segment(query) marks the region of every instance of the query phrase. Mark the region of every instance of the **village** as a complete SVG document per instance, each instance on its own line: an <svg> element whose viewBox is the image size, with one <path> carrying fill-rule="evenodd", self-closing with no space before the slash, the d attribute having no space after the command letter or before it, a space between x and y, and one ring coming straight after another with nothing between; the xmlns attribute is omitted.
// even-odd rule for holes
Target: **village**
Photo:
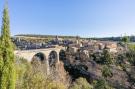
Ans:
<svg viewBox="0 0 135 89"><path fill-rule="evenodd" d="M54 48L56 46L61 46L66 47L68 46L74 49L75 52L75 50L81 48L79 49L87 50L91 52L102 52L102 51L105 47L109 52L116 53L117 53L118 50L122 50L122 48L118 47L118 42L112 41L106 41L92 40L88 40L82 39L77 36L75 37L77 38L68 39L64 40L66 39L58 38L60 37L56 36L50 40L46 40L45 38L36 38L36 37L32 39L33 38L23 37L19 37L15 36L14 38L13 36L13 41L17 47L18 49L23 50L38 49L50 48Z"/></svg>

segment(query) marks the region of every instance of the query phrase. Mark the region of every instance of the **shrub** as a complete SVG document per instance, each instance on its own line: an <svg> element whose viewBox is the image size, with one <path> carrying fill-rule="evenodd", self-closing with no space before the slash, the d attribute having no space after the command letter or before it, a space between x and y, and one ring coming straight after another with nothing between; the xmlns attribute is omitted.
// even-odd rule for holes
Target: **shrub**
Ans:
<svg viewBox="0 0 135 89"><path fill-rule="evenodd" d="M65 89L69 88L67 87L68 81L67 83L66 81L67 84L65 84L65 82L59 77L62 77L62 74L60 71L61 75L61 76L58 76L58 72L55 74L53 73L54 71L49 75L48 76L46 72L45 68L46 70L46 66L45 64L40 62L41 61L35 61L31 64L24 59L22 58L18 58L17 57L16 62L17 78L16 89Z"/></svg>
<svg viewBox="0 0 135 89"><path fill-rule="evenodd" d="M130 64L135 66L135 50L129 50L126 54L127 57L129 62L130 62Z"/></svg>
<svg viewBox="0 0 135 89"><path fill-rule="evenodd" d="M16 78L17 76L16 85L16 89L22 89L21 86L22 88L24 78L23 78L26 71L28 71L26 70L30 68L30 63L28 63L26 59L22 58L16 57L15 61L16 59L16 66L15 64L16 68Z"/></svg>
<svg viewBox="0 0 135 89"><path fill-rule="evenodd" d="M104 67L103 65L102 72L102 76L106 78L108 77L112 77L113 75L111 69L110 70L109 66L105 65Z"/></svg>
<svg viewBox="0 0 135 89"><path fill-rule="evenodd" d="M111 55L107 49L104 49L103 52L102 60L103 64L108 64L106 65L112 64L112 59Z"/></svg>
<svg viewBox="0 0 135 89"><path fill-rule="evenodd" d="M89 84L86 80L87 79L81 78L80 78L76 80L73 85L70 89L93 89L93 86Z"/></svg>
<svg viewBox="0 0 135 89"><path fill-rule="evenodd" d="M108 84L104 79L100 79L96 81L95 81L94 85L94 89L115 89L110 86Z"/></svg>

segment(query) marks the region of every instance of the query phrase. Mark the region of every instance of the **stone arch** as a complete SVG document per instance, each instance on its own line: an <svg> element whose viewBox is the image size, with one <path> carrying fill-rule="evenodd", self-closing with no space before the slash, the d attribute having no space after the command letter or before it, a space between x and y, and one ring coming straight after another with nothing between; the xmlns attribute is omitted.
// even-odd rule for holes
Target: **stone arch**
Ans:
<svg viewBox="0 0 135 89"><path fill-rule="evenodd" d="M61 51L60 49L59 56L59 60L62 61L66 60L66 52L62 49Z"/></svg>
<svg viewBox="0 0 135 89"><path fill-rule="evenodd" d="M44 53L40 52L37 53L33 56L32 61L36 60L41 62L45 62L46 61L46 57Z"/></svg>
<svg viewBox="0 0 135 89"><path fill-rule="evenodd" d="M56 66L54 65L58 62L59 58L58 60L58 55L56 51L54 51L54 50L50 52L48 56L48 60L50 68L52 66Z"/></svg>

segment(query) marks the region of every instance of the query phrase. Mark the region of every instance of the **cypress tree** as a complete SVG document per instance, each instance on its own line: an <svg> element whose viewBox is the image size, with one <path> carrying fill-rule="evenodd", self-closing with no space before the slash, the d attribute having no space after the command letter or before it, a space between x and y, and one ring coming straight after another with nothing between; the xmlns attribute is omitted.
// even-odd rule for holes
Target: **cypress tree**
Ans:
<svg viewBox="0 0 135 89"><path fill-rule="evenodd" d="M8 9L7 5L5 5L3 13L2 24L1 32L0 45L0 89L15 89L15 73L14 58L13 43L12 43L10 35L10 29Z"/></svg>

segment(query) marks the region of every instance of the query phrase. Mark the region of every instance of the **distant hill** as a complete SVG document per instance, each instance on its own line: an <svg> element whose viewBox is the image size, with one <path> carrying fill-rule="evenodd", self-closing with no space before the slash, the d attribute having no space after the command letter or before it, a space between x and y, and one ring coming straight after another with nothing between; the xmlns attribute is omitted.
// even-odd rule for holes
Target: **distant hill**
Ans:
<svg viewBox="0 0 135 89"><path fill-rule="evenodd" d="M22 36L27 37L32 37L45 38L55 38L57 36L60 38L67 39L72 39L78 37L76 36L66 36L54 35L45 35L31 34L19 34L14 36L20 36L24 37ZM121 41L122 37L110 37L96 38L97 37L93 38L85 38L78 36L80 39L85 39L89 40L90 39L94 40L107 41ZM135 42L135 36L127 36L129 37L131 42Z"/></svg>
<svg viewBox="0 0 135 89"><path fill-rule="evenodd" d="M105 37L103 38L90 38L94 40L107 41L121 41L122 37Z"/></svg>
<svg viewBox="0 0 135 89"><path fill-rule="evenodd" d="M20 36L29 37L33 37L46 38L55 38L57 36L60 38L70 38L68 39L72 38L76 38L76 36L65 36L53 35L44 35L32 34L19 34L14 36Z"/></svg>
<svg viewBox="0 0 135 89"><path fill-rule="evenodd" d="M122 37L105 37L103 38L90 38L94 40L109 41L121 41ZM131 42L135 42L135 36L127 36L129 37Z"/></svg>

